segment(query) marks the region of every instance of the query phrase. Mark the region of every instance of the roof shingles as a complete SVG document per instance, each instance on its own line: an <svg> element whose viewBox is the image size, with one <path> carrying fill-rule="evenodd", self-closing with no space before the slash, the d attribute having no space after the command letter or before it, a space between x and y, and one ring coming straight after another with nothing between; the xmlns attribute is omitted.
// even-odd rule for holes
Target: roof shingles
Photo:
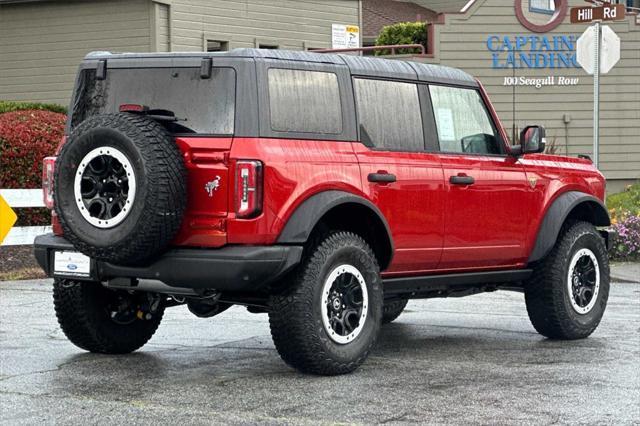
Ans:
<svg viewBox="0 0 640 426"><path fill-rule="evenodd" d="M437 15L434 11L420 6L414 3L410 2L391 0L362 0L363 18L363 38L376 38L384 26L390 25L401 22L433 21Z"/></svg>

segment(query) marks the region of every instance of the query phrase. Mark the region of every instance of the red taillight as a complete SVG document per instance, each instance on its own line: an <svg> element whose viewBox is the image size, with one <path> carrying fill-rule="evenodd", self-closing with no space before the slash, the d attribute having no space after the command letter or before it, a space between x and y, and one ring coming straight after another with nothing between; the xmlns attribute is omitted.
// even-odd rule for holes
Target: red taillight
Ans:
<svg viewBox="0 0 640 426"><path fill-rule="evenodd" d="M259 161L240 160L236 162L235 190L235 205L236 217L241 218L249 218L254 217L260 214L262 210L262 163Z"/></svg>
<svg viewBox="0 0 640 426"><path fill-rule="evenodd" d="M136 104L122 104L120 105L119 106L119 111L122 112L145 112L149 110L149 107L144 105Z"/></svg>
<svg viewBox="0 0 640 426"><path fill-rule="evenodd" d="M52 227L52 231L55 235L62 236L63 234L63 230L59 219L55 211L51 211L51 219L52 219L51 223Z"/></svg>
<svg viewBox="0 0 640 426"><path fill-rule="evenodd" d="M56 157L46 157L43 162L42 184L43 194L43 199L45 206L49 209L53 209L54 205L53 192L53 184L55 165Z"/></svg>

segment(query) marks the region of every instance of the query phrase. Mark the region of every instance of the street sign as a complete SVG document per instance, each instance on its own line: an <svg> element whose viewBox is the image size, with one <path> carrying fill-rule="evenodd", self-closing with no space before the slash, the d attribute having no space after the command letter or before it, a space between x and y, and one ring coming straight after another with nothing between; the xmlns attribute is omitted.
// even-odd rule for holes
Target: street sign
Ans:
<svg viewBox="0 0 640 426"><path fill-rule="evenodd" d="M593 163L597 168L599 164L599 111L600 73L607 74L620 59L620 40L613 30L607 26L601 26L600 22L596 20L595 24L586 29L584 33L580 36L577 42L577 61L587 73L593 74L594 99L593 112Z"/></svg>
<svg viewBox="0 0 640 426"><path fill-rule="evenodd" d="M610 27L606 26L600 26L600 50L599 54L600 58L600 73L607 74L620 59L620 39ZM587 28L583 34L577 39L576 57L577 61L587 73L593 75L595 70L595 56L596 24Z"/></svg>
<svg viewBox="0 0 640 426"><path fill-rule="evenodd" d="M9 231L16 221L17 217L15 213L0 194L0 245L2 242L9 232Z"/></svg>
<svg viewBox="0 0 640 426"><path fill-rule="evenodd" d="M358 25L352 25L332 24L332 49L353 48L360 48L360 30Z"/></svg>
<svg viewBox="0 0 640 426"><path fill-rule="evenodd" d="M583 7L575 7L570 9L570 23L589 23L595 21L608 21L625 20L625 6L621 4L610 4L597 7L591 7L587 6Z"/></svg>
<svg viewBox="0 0 640 426"><path fill-rule="evenodd" d="M601 41L600 64L600 72L604 74L608 73L620 59L620 39L614 31L608 26L602 26L601 30L602 32Z"/></svg>

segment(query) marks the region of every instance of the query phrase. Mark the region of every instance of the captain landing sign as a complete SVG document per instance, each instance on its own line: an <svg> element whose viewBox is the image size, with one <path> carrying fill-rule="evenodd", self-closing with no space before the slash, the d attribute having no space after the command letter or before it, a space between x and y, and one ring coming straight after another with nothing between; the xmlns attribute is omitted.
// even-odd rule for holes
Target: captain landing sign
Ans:
<svg viewBox="0 0 640 426"><path fill-rule="evenodd" d="M486 45L492 56L492 68L496 69L515 68L551 69L566 68L581 68L576 59L576 35L557 35L551 36L523 35L511 36L491 35L487 37Z"/></svg>

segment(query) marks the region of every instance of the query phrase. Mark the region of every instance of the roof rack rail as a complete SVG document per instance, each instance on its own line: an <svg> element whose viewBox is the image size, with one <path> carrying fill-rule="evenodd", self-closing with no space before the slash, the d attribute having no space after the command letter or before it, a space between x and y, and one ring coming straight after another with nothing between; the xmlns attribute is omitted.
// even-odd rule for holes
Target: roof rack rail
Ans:
<svg viewBox="0 0 640 426"><path fill-rule="evenodd" d="M398 44L396 45L391 45L371 46L355 48L324 49L315 49L309 51L316 53L330 53L353 52L362 52L383 50L387 49L391 50L391 54L395 56L396 49L420 49L420 55L425 55L426 51L425 46L421 44Z"/></svg>

